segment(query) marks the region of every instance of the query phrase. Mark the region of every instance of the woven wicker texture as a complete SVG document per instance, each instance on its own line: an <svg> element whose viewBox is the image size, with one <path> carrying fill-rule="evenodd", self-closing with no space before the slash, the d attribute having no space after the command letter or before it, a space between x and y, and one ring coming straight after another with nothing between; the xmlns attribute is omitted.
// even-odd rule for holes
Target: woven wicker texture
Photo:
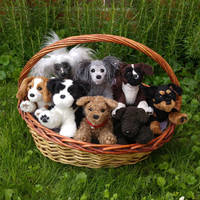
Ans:
<svg viewBox="0 0 200 200"><path fill-rule="evenodd" d="M18 109L21 116L26 122L35 141L37 147L43 155L57 162L79 166L83 166L91 168L108 167L116 167L129 164L134 164L146 158L152 151L157 149L170 140L174 131L175 125L171 124L168 127L160 136L154 139L147 144L112 145L105 145L86 143L62 136L41 125L31 114L22 112L19 108L20 101L18 101ZM179 86L179 82L173 71L167 62L158 54L146 46L142 44L127 38L119 36L103 34L92 34L90 35L72 36L59 41L42 49L29 60L21 72L19 80L19 87L23 80L28 74L33 65L45 55L50 52L57 49L78 44L93 42L110 42L124 45L140 51L147 55L159 64L164 70L170 78L171 82ZM181 108L181 96L176 101L178 110Z"/></svg>

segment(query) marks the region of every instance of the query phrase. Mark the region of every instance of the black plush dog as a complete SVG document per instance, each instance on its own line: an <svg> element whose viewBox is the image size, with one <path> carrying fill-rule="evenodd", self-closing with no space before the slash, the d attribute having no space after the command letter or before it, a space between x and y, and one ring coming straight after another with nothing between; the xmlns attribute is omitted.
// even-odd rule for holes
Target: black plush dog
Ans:
<svg viewBox="0 0 200 200"><path fill-rule="evenodd" d="M152 131L156 134L161 134L162 132L160 128L160 122L162 122L166 120L168 120L174 124L176 124L176 125L185 123L187 120L187 114L182 113L178 112L177 108L176 107L176 98L182 94L182 89L178 86L174 84L169 84L167 85L155 86L147 87L143 86L142 89L143 90L145 95L146 95L146 99L148 103L154 110L154 114L150 118L151 123L150 127Z"/></svg>
<svg viewBox="0 0 200 200"><path fill-rule="evenodd" d="M116 111L116 115L114 115L114 131L119 143L121 144L125 144L129 143L130 144L135 143L139 143L143 144L147 143L151 140L153 139L153 134L150 128L147 124L147 123L149 119L149 115L145 113L146 112L142 109L134 106L128 106L130 107L120 108L120 109Z"/></svg>

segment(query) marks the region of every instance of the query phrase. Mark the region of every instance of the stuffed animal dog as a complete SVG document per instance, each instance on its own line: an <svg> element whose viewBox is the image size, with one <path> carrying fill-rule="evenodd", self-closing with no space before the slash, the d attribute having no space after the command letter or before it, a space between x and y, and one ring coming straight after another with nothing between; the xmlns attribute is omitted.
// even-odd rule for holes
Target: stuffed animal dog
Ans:
<svg viewBox="0 0 200 200"><path fill-rule="evenodd" d="M53 77L57 78L66 79L73 79L75 69L80 62L86 59L91 60L94 53L94 51L93 50L89 48L81 47L77 45L69 51L65 48L58 49L54 51L49 53L44 57L39 60L33 67L30 72L30 76L43 76L49 78ZM55 32L53 32L53 31L49 33L50 36L46 38L46 43L44 43L43 47L45 47L56 42L60 40L58 36Z"/></svg>
<svg viewBox="0 0 200 200"><path fill-rule="evenodd" d="M78 66L75 75L75 79L85 81L89 83L91 87L88 96L98 96L98 95L113 99L113 95L111 86L113 81L115 77L115 73L118 68L120 61L115 57L111 56L107 56L102 60L95 60L89 61L91 60L86 60L80 63L79 68Z"/></svg>
<svg viewBox="0 0 200 200"><path fill-rule="evenodd" d="M60 132L59 133L64 136L71 137L73 137L77 129L77 127L75 119L76 104L75 103L77 99L85 95L86 95L87 88L87 84L82 83L78 81L73 81L69 79L62 80L60 79L50 79L47 84L47 89L51 92L54 105L54 107L50 110L42 111L44 110L36 110L35 114L41 124L48 128L53 129L60 128Z"/></svg>
<svg viewBox="0 0 200 200"><path fill-rule="evenodd" d="M74 139L79 140L86 142L90 142L93 138L98 140L100 144L115 144L117 140L113 133L113 127L111 119L111 110L113 109L117 106L117 102L111 99L105 98L101 96L97 96L93 97L91 96L81 97L77 102L77 106L84 106L85 115L86 115L84 119L82 121L80 126L75 135Z"/></svg>
<svg viewBox="0 0 200 200"><path fill-rule="evenodd" d="M129 107L118 109L114 118L114 131L119 143L121 144L125 144L130 143L128 144L139 143L143 144L147 143L153 139L153 134L150 128L147 124L148 121L150 116L142 109L134 106L129 106Z"/></svg>
<svg viewBox="0 0 200 200"><path fill-rule="evenodd" d="M141 89L140 88L144 75L151 75L153 74L153 70L151 66L142 63L132 64L121 63L120 66L118 74L116 76L116 82L113 86L112 88L113 88L114 99L117 101L127 105L131 105L136 106L145 110L145 112L152 114L153 112L152 108L148 105L145 99L145 97Z"/></svg>
<svg viewBox="0 0 200 200"><path fill-rule="evenodd" d="M152 121L150 126L152 131L156 134L161 134L162 132L160 128L160 123L166 120L168 120L174 124L176 124L176 125L185 123L187 120L187 114L181 113L177 111L176 106L176 95L180 96L182 93L182 89L178 86L174 84L167 84L169 85L155 86L147 87L143 86L142 88L146 96L147 101L149 105L153 107L154 111L154 115L152 116L151 117L151 121Z"/></svg>
<svg viewBox="0 0 200 200"><path fill-rule="evenodd" d="M16 95L17 99L22 100L23 100L20 105L21 110L25 112L29 112L31 113L35 111L37 109L35 108L46 109L51 105L51 95L47 89L47 83L48 79L44 77L26 77L22 82L18 91ZM26 98L29 100L24 100Z"/></svg>

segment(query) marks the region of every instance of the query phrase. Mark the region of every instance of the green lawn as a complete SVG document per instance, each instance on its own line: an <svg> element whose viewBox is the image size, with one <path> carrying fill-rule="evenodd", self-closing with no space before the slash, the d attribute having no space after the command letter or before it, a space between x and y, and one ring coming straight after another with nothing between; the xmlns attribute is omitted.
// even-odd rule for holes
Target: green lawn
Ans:
<svg viewBox="0 0 200 200"><path fill-rule="evenodd" d="M135 199L141 200L160 199L177 199L184 195L188 199L200 200L200 161L199 140L186 135L188 123L176 129L175 134L171 141L158 150L152 153L147 160L141 162L135 165L124 166L117 168L90 169L61 164L52 161L42 155L36 147L26 125L19 115L16 106L17 102L15 95L17 88L17 83L9 82L9 83L1 85L0 90L1 107L0 134L0 156L1 160L0 167L0 199L11 200L29 200L42 200L49 199L56 200L60 199L65 200L72 199L70 200L82 199L80 200L95 199ZM200 132L193 127L193 134L197 136Z"/></svg>

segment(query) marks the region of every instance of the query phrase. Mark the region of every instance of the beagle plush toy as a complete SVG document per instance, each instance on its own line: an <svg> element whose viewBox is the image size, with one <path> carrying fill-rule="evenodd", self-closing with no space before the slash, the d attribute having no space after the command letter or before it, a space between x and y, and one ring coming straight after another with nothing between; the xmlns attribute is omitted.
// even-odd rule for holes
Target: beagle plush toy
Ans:
<svg viewBox="0 0 200 200"><path fill-rule="evenodd" d="M32 77L28 77L23 80L18 91L16 95L17 99L22 100L21 104L20 105L20 109L25 112L33 113L37 108L43 109L47 109L50 105L51 107L51 95L47 89L47 83L48 79L44 77L36 77L30 76Z"/></svg>
<svg viewBox="0 0 200 200"><path fill-rule="evenodd" d="M179 112L176 107L176 98L182 94L182 89L178 86L174 84L169 84L167 85L155 86L147 87L143 86L142 89L145 93L148 104L154 109L154 114L150 117L151 125L150 123L150 128L153 132L155 134L160 134L162 133L160 123L165 121L168 120L172 123L176 125L182 124L186 122L187 120L187 114Z"/></svg>

